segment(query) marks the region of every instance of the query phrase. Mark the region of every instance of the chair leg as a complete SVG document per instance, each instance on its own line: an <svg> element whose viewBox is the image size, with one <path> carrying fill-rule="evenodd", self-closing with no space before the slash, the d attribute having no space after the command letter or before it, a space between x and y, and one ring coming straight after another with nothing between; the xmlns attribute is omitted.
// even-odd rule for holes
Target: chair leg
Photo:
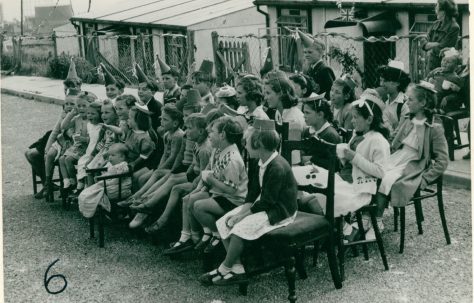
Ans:
<svg viewBox="0 0 474 303"><path fill-rule="evenodd" d="M364 227L363 226L361 211L357 211L356 213L356 217L359 230L361 236L361 240L366 240ZM369 260L368 249L367 244L362 244L362 246L364 257L365 260Z"/></svg>
<svg viewBox="0 0 474 303"><path fill-rule="evenodd" d="M335 288L338 289L342 288L342 281L338 267L336 254L335 251L335 242L334 244L335 239L333 237L329 236L327 239L326 244L326 248L327 252L328 262L331 274Z"/></svg>
<svg viewBox="0 0 474 303"><path fill-rule="evenodd" d="M340 276L341 281L344 281L345 277L344 267L345 259L345 250L343 232L343 228L344 220L342 216L336 219L337 229L338 249L339 266Z"/></svg>
<svg viewBox="0 0 474 303"><path fill-rule="evenodd" d="M454 131L453 126L453 121L451 120L446 119L444 123L445 131L445 135L447 140L448 146L448 151L449 159L452 161L454 161L454 148L455 148L454 144L453 131Z"/></svg>
<svg viewBox="0 0 474 303"><path fill-rule="evenodd" d="M37 179L35 171L34 171L32 167L32 179L33 189L33 193L34 195L37 194L38 190L37 192L37 186L36 179Z"/></svg>
<svg viewBox="0 0 474 303"><path fill-rule="evenodd" d="M305 251L304 247L299 249L298 248L296 255L296 264L295 264L298 275L300 279L305 279L308 277L307 274L304 263L305 257Z"/></svg>
<svg viewBox="0 0 474 303"><path fill-rule="evenodd" d="M455 119L453 122L453 126L455 134L456 145L455 148L462 145L460 133L459 126L459 120Z"/></svg>
<svg viewBox="0 0 474 303"><path fill-rule="evenodd" d="M442 224L445 237L447 244L448 245L452 244L451 243L450 237L447 225L444 209L443 197L442 192L442 181L441 181L439 182L438 183L437 190L437 194L438 206Z"/></svg>
<svg viewBox="0 0 474 303"><path fill-rule="evenodd" d="M399 208L397 207L393 207L394 213L394 231L396 232L398 229L398 224L399 212Z"/></svg>
<svg viewBox="0 0 474 303"><path fill-rule="evenodd" d="M317 266L319 253L319 248L320 242L317 240L313 242L313 256L312 254L313 260L313 266Z"/></svg>
<svg viewBox="0 0 474 303"><path fill-rule="evenodd" d="M295 303L297 298L296 297L296 290L295 286L296 280L295 256L295 255L294 251L290 257L287 264L285 266L285 272L287 280L288 286L288 293L289 291L288 299L290 303Z"/></svg>
<svg viewBox="0 0 474 303"><path fill-rule="evenodd" d="M370 214L372 225L372 229L373 227L376 239L376 240L378 247L382 260L385 270L389 270L388 262L387 259L384 248L383 241L377 222L375 214L375 208L371 208L370 210Z"/></svg>
<svg viewBox="0 0 474 303"><path fill-rule="evenodd" d="M422 222L423 220L422 216L423 216L422 212L422 208L421 201L419 200L414 202L415 211L416 221L418 229L418 232L420 235L423 234Z"/></svg>
<svg viewBox="0 0 474 303"><path fill-rule="evenodd" d="M94 217L93 217L89 219L90 236L90 239L93 239L95 237L94 232L95 226L94 228L95 223L94 221Z"/></svg>
<svg viewBox="0 0 474 303"><path fill-rule="evenodd" d="M400 247L399 252L400 254L403 253L404 249L405 233L405 207L400 207Z"/></svg>
<svg viewBox="0 0 474 303"><path fill-rule="evenodd" d="M104 246L104 216L102 207L99 206L97 209L98 211L98 221L99 239L99 247L103 248Z"/></svg>

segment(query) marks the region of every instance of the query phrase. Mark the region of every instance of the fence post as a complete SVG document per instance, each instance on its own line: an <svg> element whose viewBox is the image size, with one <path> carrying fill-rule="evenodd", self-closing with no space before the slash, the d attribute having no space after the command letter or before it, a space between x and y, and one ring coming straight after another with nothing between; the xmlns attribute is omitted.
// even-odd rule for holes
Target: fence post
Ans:
<svg viewBox="0 0 474 303"><path fill-rule="evenodd" d="M54 58L57 58L58 55L57 50L57 39L56 41L57 37L56 34L53 30L52 37L51 36L53 43L53 50Z"/></svg>
<svg viewBox="0 0 474 303"><path fill-rule="evenodd" d="M250 73L252 72L250 59L249 48L248 44L249 43L245 42L243 44L243 52L244 52L243 56L245 57L244 68L245 72ZM271 49L270 50L271 52Z"/></svg>
<svg viewBox="0 0 474 303"><path fill-rule="evenodd" d="M18 53L17 55L18 57L16 70L18 71L21 67L22 63L22 49L21 51L22 45L22 36L19 36L18 45L17 43L18 48L17 49Z"/></svg>
<svg viewBox="0 0 474 303"><path fill-rule="evenodd" d="M146 59L145 41L144 38L145 40L143 33L140 33L140 40L142 51L142 52L143 70L145 74L147 74Z"/></svg>
<svg viewBox="0 0 474 303"><path fill-rule="evenodd" d="M216 71L216 82L219 86L222 83L223 79L223 66L217 54L219 50L218 38L218 34L215 30L211 33L212 43L213 53Z"/></svg>
<svg viewBox="0 0 474 303"><path fill-rule="evenodd" d="M194 61L195 60L194 56L195 46L194 41L195 34L194 36L194 31L188 29L187 34L187 71L189 71L189 68Z"/></svg>

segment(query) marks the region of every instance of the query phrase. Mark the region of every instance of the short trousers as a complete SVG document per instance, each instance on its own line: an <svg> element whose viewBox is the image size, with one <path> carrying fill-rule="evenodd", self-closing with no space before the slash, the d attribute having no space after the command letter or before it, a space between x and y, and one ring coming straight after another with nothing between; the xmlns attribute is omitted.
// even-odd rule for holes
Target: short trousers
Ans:
<svg viewBox="0 0 474 303"><path fill-rule="evenodd" d="M238 206L236 205L226 198L221 196L216 196L211 198L217 202L217 203L226 213Z"/></svg>

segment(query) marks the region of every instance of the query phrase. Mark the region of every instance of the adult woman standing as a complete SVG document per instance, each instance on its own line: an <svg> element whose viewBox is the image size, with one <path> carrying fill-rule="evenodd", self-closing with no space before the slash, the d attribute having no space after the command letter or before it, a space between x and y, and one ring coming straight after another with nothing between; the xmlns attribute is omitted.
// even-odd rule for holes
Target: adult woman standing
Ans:
<svg viewBox="0 0 474 303"><path fill-rule="evenodd" d="M460 28L455 19L458 14L457 4L452 0L438 0L435 9L437 17L437 20L428 31L427 42L422 46L422 50L429 51L427 67L429 72L430 71L440 66L441 60L439 56L441 49L448 47L455 47L459 36Z"/></svg>

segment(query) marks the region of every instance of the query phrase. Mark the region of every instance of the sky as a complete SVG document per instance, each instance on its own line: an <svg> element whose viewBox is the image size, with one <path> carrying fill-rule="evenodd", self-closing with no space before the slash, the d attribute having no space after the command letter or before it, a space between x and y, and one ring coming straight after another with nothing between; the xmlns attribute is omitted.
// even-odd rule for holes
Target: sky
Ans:
<svg viewBox="0 0 474 303"><path fill-rule="evenodd" d="M87 12L88 4L89 0L58 0L36 0L23 0L24 10L25 16L34 16L34 6L54 6L58 1L58 5L66 5L71 4L73 8L75 15L78 14ZM11 21L15 19L20 19L21 13L21 0L0 0L3 8L3 16L5 21ZM106 9L115 3L121 2L124 0L91 0L91 10L102 10Z"/></svg>

